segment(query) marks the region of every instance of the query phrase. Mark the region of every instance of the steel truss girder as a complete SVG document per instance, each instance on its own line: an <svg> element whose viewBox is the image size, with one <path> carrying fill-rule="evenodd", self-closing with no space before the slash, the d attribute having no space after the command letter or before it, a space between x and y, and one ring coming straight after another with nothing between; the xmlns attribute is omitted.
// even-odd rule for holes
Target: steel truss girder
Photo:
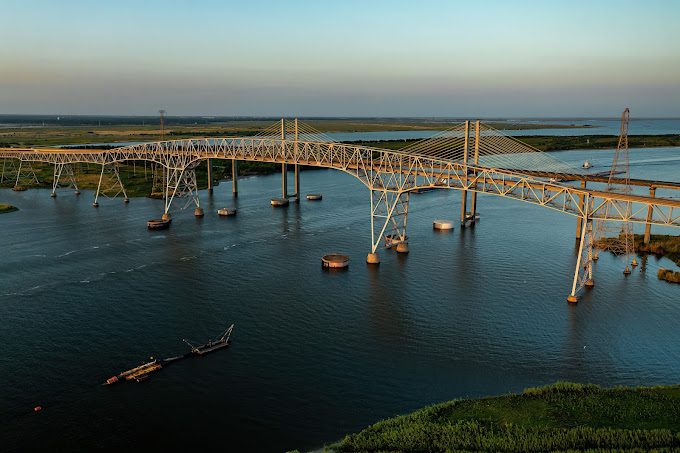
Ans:
<svg viewBox="0 0 680 453"><path fill-rule="evenodd" d="M601 220L647 223L647 209L653 212L652 225L680 227L680 200L599 191L551 182L513 171L467 164L455 161L349 144L285 140L270 138L246 137L241 138L204 138L146 143L107 150L19 149L11 148L0 149L0 158L9 158L56 163L83 162L97 163L145 160L157 163L171 170L182 170L192 163L205 159L230 159L297 164L338 169L356 177L371 190L378 181L377 175L384 174L394 175L393 181L383 188L394 193L404 189L404 180L412 180L408 190L431 187L464 190L515 199L580 217L584 214L578 199L586 195L594 199L590 219ZM623 209L622 203L631 207Z"/></svg>

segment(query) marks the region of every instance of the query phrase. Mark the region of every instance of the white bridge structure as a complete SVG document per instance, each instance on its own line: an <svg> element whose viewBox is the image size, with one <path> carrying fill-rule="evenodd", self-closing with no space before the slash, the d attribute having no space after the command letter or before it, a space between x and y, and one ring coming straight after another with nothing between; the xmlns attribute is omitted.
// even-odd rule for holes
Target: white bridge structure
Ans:
<svg viewBox="0 0 680 453"><path fill-rule="evenodd" d="M298 165L340 170L359 179L370 192L371 246L367 261L379 264L378 248L383 244L388 247L397 246L399 251L408 251L407 223L410 195L413 191L427 189L454 189L462 192L460 220L462 225L476 222L477 194L495 195L555 210L578 218L579 253L569 300L576 301L577 294L592 277L593 221L633 222L646 225L646 240L651 226L680 227L680 199L655 196L657 189L680 190L680 183L645 180L625 180L626 184L649 188L650 196L587 188L587 182L608 182L606 177L589 175L478 121L465 121L429 139L418 142L398 151L333 141L300 122L282 120L256 136L182 139L143 143L111 149L0 148L0 158L14 165L17 185L25 175L21 170L33 162L54 164L53 194L66 174L69 185L77 187L72 166L77 163L101 164L99 186L95 194L95 206L101 193L127 196L117 170L120 162L149 161L164 169L164 216L169 217L172 204L180 197L200 208L195 169L202 161L218 159L232 160L236 184L236 161L276 162L282 165L282 193L287 198L287 165L295 165L295 197L299 196ZM472 197L468 206L468 191Z"/></svg>

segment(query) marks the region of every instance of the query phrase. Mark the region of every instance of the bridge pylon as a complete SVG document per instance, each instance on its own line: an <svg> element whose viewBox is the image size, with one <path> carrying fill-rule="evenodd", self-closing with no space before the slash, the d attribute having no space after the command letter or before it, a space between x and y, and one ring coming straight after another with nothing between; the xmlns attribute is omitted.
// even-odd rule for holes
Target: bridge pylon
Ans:
<svg viewBox="0 0 680 453"><path fill-rule="evenodd" d="M378 247L384 240L384 248L396 247L397 252L408 253L408 245L407 227L410 189L415 186L415 176L402 177L392 174L376 173L370 181L369 185L371 200L371 250L366 261L372 264L379 263Z"/></svg>
<svg viewBox="0 0 680 453"><path fill-rule="evenodd" d="M72 188L77 196L80 192L77 183L77 179L75 169L73 163L58 163L54 165L54 173L51 197L56 197L58 188Z"/></svg>
<svg viewBox="0 0 680 453"><path fill-rule="evenodd" d="M16 177L15 181L14 190L24 190L28 186L40 184L32 165L31 161L26 161L20 160L19 165L16 171Z"/></svg>
<svg viewBox="0 0 680 453"><path fill-rule="evenodd" d="M100 195L112 199L117 197L122 194L126 203L130 201L129 200L120 176L117 162L107 162L103 163L93 205L95 207L99 206L98 202Z"/></svg>
<svg viewBox="0 0 680 453"><path fill-rule="evenodd" d="M593 271L594 255L594 241L593 222L587 213L591 210L592 202L589 196L586 196L585 207L580 238L578 254L571 291L566 300L570 303L574 303L578 302L578 293L585 287L591 289L594 285Z"/></svg>
<svg viewBox="0 0 680 453"><path fill-rule="evenodd" d="M164 203L164 217L169 217L170 209L175 198L179 198L185 200L183 205L181 205L180 210L185 209L191 205L195 205L195 214L198 216L202 215L202 210L198 193L198 187L195 169L198 165L200 161L196 161L183 168L172 168L166 169L166 181Z"/></svg>

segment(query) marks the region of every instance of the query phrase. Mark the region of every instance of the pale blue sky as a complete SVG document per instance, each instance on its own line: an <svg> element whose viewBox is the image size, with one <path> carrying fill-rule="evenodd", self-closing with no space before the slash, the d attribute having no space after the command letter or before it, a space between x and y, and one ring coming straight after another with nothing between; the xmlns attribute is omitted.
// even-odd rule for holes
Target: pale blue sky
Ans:
<svg viewBox="0 0 680 453"><path fill-rule="evenodd" d="M680 116L680 2L672 0L614 1L365 1L205 1L74 1L0 0L0 113L125 114L154 114L160 107L175 115L436 116L615 116L626 105L638 116Z"/></svg>

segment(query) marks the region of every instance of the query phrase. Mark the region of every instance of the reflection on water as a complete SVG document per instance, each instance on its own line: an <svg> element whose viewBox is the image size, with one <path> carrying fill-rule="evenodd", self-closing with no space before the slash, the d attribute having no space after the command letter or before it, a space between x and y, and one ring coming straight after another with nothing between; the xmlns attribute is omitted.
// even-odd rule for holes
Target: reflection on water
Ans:
<svg viewBox="0 0 680 453"><path fill-rule="evenodd" d="M232 199L229 184L218 185L212 198L201 192L206 217L197 220L188 212L177 214L169 231L147 232L144 222L161 211L161 200L102 200L100 209L90 207L91 193L49 199L49 190L0 191L1 200L20 206L19 212L1 216L0 324L3 352L0 356L0 436L10 448L119 448L133 443L140 448L204 448L228 442L233 449L268 451L316 447L379 419L451 398L502 393L564 379L606 384L659 384L676 382L680 371L680 344L677 340L680 288L656 279L658 266L675 266L668 259L644 258L632 276L622 278L622 260L603 253L595 268L596 285L576 307L565 304L575 261L574 218L520 202L488 196L479 196L480 222L474 227L445 233L432 231L432 219L458 217L460 193L437 191L412 196L409 219L410 253L406 256L383 250L379 267L367 267L364 262L370 246L369 195L361 183L344 173L323 170L302 172L302 191L323 193L324 201L274 209L268 203L281 189L277 175L242 179L239 198ZM177 363L140 385L99 386L111 374L139 363L150 355L165 357L185 350L181 338L203 340L213 337L235 322L232 348L205 358ZM677 148L633 151L632 159L666 159L664 165L630 167L634 177L678 178ZM351 256L348 271L332 273L321 270L320 256L334 250ZM214 212L225 205L239 208L235 218L219 218ZM581 161L590 150L558 154L565 160ZM46 408L38 415L31 412L36 403Z"/></svg>

